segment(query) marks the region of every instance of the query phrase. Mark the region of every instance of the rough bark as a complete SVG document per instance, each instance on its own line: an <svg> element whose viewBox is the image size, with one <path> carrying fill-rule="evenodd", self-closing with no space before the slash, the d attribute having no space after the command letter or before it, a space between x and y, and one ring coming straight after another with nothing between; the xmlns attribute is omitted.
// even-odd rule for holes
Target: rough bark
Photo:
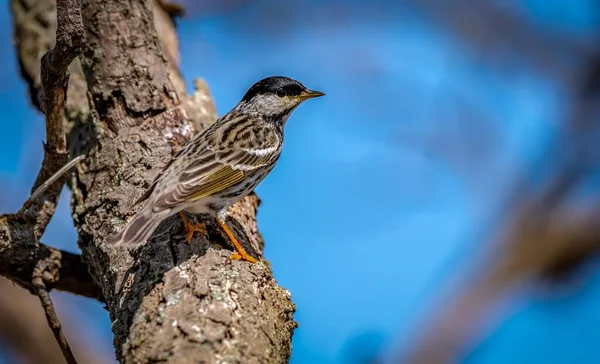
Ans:
<svg viewBox="0 0 600 364"><path fill-rule="evenodd" d="M184 243L182 226L177 218L166 219L146 245L134 250L106 248L103 241L119 230L133 213L131 205L173 155L197 129L215 121L215 112L206 85L197 80L194 95L187 95L177 64L177 40L171 10L175 8L163 1L151 3L141 0L119 1L84 1L84 21L88 37L80 67L73 65L67 105L67 125L71 153L88 153L70 184L73 191L73 214L80 237L79 244L91 273L101 290L111 316L118 360L122 362L286 362L290 355L291 337L296 324L293 320L294 306L287 291L277 286L266 263L255 264L228 260L229 250L224 249L225 239L214 222L209 221L209 237L196 237L189 246ZM39 89L35 59L53 44L44 35L56 25L51 0L12 0L16 42L22 72L36 101ZM253 194L232 208L229 219L237 235L253 251L260 255L263 243L257 228L255 214L260 200Z"/></svg>

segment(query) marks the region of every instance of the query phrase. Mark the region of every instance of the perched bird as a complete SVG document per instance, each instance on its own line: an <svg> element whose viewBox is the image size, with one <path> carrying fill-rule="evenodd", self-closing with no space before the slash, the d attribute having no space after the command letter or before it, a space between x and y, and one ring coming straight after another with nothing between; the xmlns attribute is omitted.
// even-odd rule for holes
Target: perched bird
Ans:
<svg viewBox="0 0 600 364"><path fill-rule="evenodd" d="M297 81L286 77L276 77L263 79L254 84L231 111L188 141L135 204L145 202L144 206L125 227L121 232L108 242L109 245L135 246L144 243L163 220L179 212L187 233L185 240L189 243L195 231L206 233L204 224L191 224L182 212L209 214L214 216L237 250L230 258L247 260L254 263L258 261L246 252L225 223L226 210L247 195L261 182L274 167L282 151L284 127L289 116L297 106L307 99L323 96L322 92L310 90Z"/></svg>

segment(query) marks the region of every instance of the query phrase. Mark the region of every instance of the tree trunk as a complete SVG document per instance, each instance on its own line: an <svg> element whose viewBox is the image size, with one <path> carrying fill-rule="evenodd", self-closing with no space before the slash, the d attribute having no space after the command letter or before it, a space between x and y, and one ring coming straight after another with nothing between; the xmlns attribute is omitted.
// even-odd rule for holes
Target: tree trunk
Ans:
<svg viewBox="0 0 600 364"><path fill-rule="evenodd" d="M121 229L134 212L131 207L177 150L197 131L215 120L215 112L207 89L202 81L197 80L194 95L187 95L178 67L178 47L173 18L178 8L166 1L118 0L84 0L83 13L88 40L78 62L72 63L67 103L67 126L71 156L87 154L70 183L73 192L72 209L84 260L90 266L90 273L100 288L110 314L117 357L122 363L173 362L274 363L287 362L291 352L291 337L296 324L293 318L294 307L289 292L277 285L266 262L255 264L228 260L230 251L223 247L226 240L214 222L208 221L209 237L195 237L190 245L185 244L182 223L175 217L166 219L146 245L136 249L108 248L103 243ZM16 43L22 73L29 86L35 105L40 88L39 57L52 46L56 20L54 2L50 0L12 0ZM241 242L245 241L251 251L261 255L263 242L256 225L257 196L251 195L230 209L228 218Z"/></svg>

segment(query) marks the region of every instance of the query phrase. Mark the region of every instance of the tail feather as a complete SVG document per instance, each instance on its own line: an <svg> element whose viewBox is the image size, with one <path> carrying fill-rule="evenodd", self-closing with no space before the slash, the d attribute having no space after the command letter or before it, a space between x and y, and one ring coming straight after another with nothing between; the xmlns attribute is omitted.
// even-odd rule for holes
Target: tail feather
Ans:
<svg viewBox="0 0 600 364"><path fill-rule="evenodd" d="M153 212L151 208L145 207L144 209L137 213L131 221L116 235L107 242L108 245L115 246L131 246L131 247L140 245L147 241L158 226L166 216L160 213Z"/></svg>

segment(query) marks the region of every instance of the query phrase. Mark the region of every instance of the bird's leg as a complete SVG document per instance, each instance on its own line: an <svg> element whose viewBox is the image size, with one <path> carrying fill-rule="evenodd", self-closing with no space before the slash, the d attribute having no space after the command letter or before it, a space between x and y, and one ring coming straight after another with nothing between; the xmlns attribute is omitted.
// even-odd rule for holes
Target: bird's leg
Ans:
<svg viewBox="0 0 600 364"><path fill-rule="evenodd" d="M248 261L252 263L256 263L259 261L248 254L236 238L230 229L226 224L226 223L219 218L217 218L217 221L221 227L225 232L233 244L237 252L231 253L230 259L235 260L244 260Z"/></svg>
<svg viewBox="0 0 600 364"><path fill-rule="evenodd" d="M194 234L194 232L199 232L202 234L207 234L206 225L202 223L194 224L190 223L183 212L179 212L180 216L184 225L184 227L186 231L186 241L188 245L189 245Z"/></svg>

